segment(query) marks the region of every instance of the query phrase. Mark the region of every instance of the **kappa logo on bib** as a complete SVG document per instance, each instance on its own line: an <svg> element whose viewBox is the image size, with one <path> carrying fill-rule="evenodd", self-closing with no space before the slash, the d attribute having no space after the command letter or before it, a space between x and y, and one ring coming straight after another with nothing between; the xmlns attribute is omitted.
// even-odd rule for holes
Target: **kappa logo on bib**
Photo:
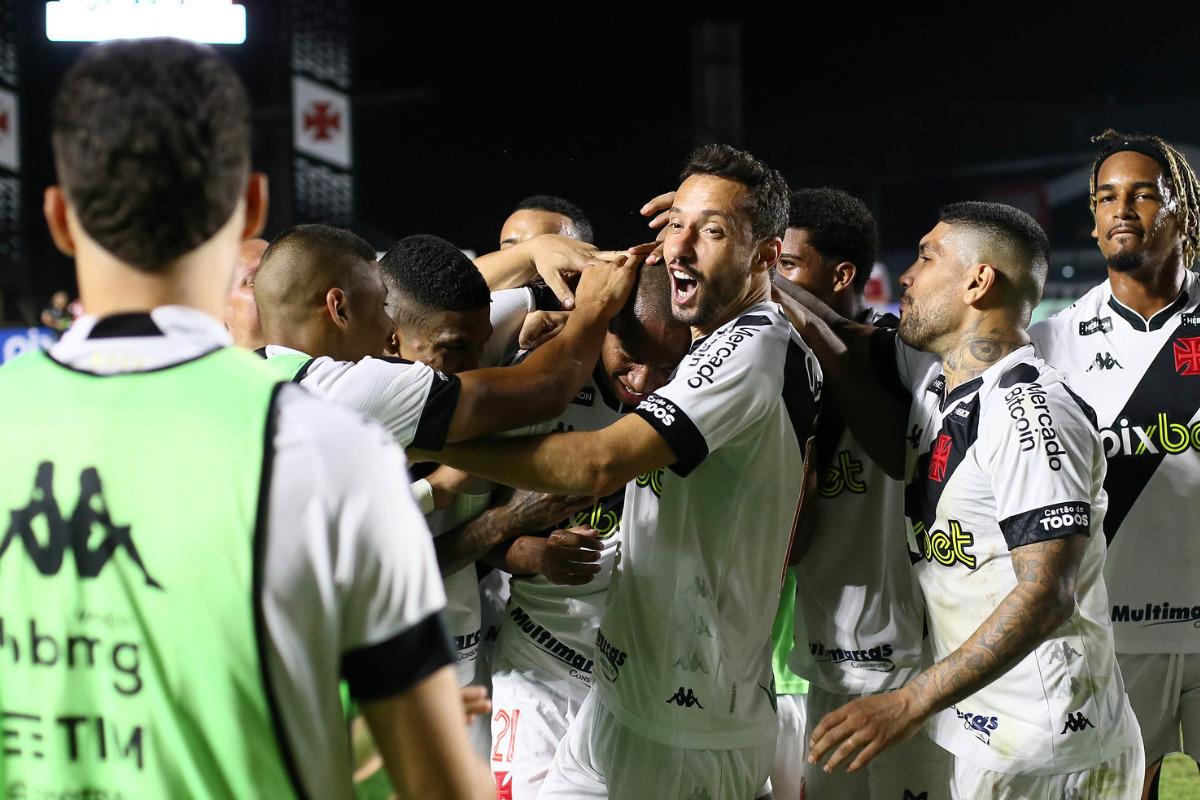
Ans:
<svg viewBox="0 0 1200 800"><path fill-rule="evenodd" d="M112 520L103 496L101 478L93 466L83 469L79 477L79 497L71 517L64 517L54 493L54 463L48 462L39 463L29 504L23 508L10 510L8 527L0 541L0 559L4 556L15 541L20 541L39 572L46 576L55 576L61 571L67 549L72 552L77 573L80 578L97 578L119 550L123 551L140 570L148 586L162 591L162 587L149 573L134 543L131 526L117 524ZM46 544L40 542L33 523L40 517L49 533ZM104 534L94 549L88 545L97 526Z"/></svg>

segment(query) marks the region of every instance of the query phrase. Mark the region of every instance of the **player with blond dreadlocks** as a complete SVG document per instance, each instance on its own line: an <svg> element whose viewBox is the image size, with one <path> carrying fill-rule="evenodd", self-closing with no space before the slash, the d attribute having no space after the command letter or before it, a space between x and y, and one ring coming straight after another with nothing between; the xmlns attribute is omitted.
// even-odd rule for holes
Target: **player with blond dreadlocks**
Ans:
<svg viewBox="0 0 1200 800"><path fill-rule="evenodd" d="M1156 798L1158 772L1163 756L1180 750L1200 759L1200 566L1200 540L1191 527L1200 514L1200 308L1200 276L1188 269L1200 244L1200 185L1182 153L1157 136L1122 134L1109 129L1093 140L1103 146L1093 165L1090 194L1095 236L1108 265L1108 279L1063 312L1029 329L1039 355L1068 374L1072 387L1096 412L1107 459L1108 510L1103 522L1109 548L1105 572L1118 659L1143 736L1147 768L1143 798ZM1052 668L1064 668L1064 691L1074 690L1071 664L1086 656L1064 646ZM1087 720L1064 720L1064 735L1086 735Z"/></svg>

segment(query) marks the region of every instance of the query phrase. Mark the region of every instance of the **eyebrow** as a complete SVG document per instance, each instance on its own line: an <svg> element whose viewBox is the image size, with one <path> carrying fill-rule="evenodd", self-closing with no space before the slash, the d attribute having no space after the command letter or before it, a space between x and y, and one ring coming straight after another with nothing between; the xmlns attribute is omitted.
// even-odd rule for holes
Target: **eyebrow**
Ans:
<svg viewBox="0 0 1200 800"><path fill-rule="evenodd" d="M719 216L727 220L729 219L729 215L725 212L713 209L702 209L697 213L701 216ZM678 213L682 213L682 209L673 206L669 210L669 212Z"/></svg>
<svg viewBox="0 0 1200 800"><path fill-rule="evenodd" d="M1145 181L1139 181L1132 184L1131 188L1136 189L1151 188L1158 191L1159 187L1157 182ZM1104 184L1096 187L1096 192L1107 191L1115 191L1115 185L1111 184Z"/></svg>
<svg viewBox="0 0 1200 800"><path fill-rule="evenodd" d="M918 251L920 253L929 251L940 256L942 254L940 249L932 243L923 241L919 244Z"/></svg>

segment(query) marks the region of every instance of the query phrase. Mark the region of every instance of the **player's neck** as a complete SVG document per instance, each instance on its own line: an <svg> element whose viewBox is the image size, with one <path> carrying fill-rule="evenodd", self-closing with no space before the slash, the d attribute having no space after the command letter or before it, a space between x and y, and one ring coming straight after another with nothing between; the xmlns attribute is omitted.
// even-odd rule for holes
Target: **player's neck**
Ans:
<svg viewBox="0 0 1200 800"><path fill-rule="evenodd" d="M1126 272L1119 272L1110 268L1108 272L1113 295L1121 303L1148 320L1155 314L1175 301L1183 287L1186 271L1180 258L1172 257L1164 264L1152 265Z"/></svg>
<svg viewBox="0 0 1200 800"><path fill-rule="evenodd" d="M740 316L745 310L757 304L770 300L770 282L765 272L752 276L743 295L737 302L730 305L728 310L717 319L701 327L691 327L692 340L695 341L712 333L724 325Z"/></svg>
<svg viewBox="0 0 1200 800"><path fill-rule="evenodd" d="M939 348L947 394L955 388L979 376L989 368L1019 348L1029 343L1029 338L1024 329L1015 325L1002 315L995 313L984 313L976 316L956 335Z"/></svg>

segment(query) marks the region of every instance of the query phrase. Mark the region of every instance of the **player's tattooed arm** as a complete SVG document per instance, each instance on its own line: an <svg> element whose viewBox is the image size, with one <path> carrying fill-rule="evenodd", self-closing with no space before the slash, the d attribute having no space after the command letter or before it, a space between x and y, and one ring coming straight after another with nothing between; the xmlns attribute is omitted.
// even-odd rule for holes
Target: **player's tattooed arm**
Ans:
<svg viewBox="0 0 1200 800"><path fill-rule="evenodd" d="M1075 606L1074 583L1088 538L1081 534L1021 546L1011 550L1017 584L978 629L960 647L899 690L858 699L828 714L818 725L811 740L810 762L815 764L832 752L824 770L831 771L850 757L849 771L856 771L885 750L909 738L933 714L973 694L1014 667L1070 618Z"/></svg>
<svg viewBox="0 0 1200 800"><path fill-rule="evenodd" d="M444 576L452 574L477 560L498 544L520 536L545 530L557 524L575 512L595 503L594 497L554 495L517 489L503 502L492 507L478 516L435 538L434 543L440 569Z"/></svg>
<svg viewBox="0 0 1200 800"><path fill-rule="evenodd" d="M978 376L995 363L1029 342L1028 336L1022 331L995 329L981 330L981 322L976 322L972 327L965 331L950 351L941 354L946 382L946 392Z"/></svg>

